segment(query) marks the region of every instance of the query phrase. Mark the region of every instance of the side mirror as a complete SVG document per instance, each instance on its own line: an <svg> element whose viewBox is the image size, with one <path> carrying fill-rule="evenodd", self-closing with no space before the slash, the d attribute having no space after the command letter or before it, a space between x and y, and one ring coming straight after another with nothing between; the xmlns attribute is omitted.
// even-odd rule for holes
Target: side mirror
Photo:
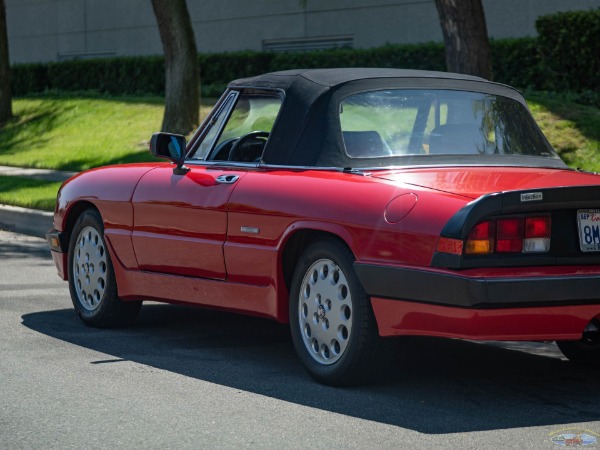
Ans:
<svg viewBox="0 0 600 450"><path fill-rule="evenodd" d="M174 170L174 174L178 175L182 175L188 172L190 169L184 166L186 147L186 141L184 136L175 134L159 132L153 134L150 143L150 151L153 156L170 160L178 166Z"/></svg>

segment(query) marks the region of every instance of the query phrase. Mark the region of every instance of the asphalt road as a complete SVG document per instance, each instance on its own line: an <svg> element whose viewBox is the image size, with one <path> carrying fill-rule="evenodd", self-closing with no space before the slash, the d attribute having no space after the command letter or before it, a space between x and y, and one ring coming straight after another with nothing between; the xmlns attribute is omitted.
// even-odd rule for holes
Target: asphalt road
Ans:
<svg viewBox="0 0 600 450"><path fill-rule="evenodd" d="M67 285L58 279L43 240L0 231L0 449L35 448L219 448L500 449L544 449L561 448L550 439L562 432L600 433L600 371L576 368L565 361L553 344L515 344L504 346L435 339L413 339L404 345L408 352L397 358L386 382L362 388L338 389L318 385L306 375L294 355L287 328L267 320L176 306L145 304L134 327L117 330L90 329L80 323L71 307Z"/></svg>

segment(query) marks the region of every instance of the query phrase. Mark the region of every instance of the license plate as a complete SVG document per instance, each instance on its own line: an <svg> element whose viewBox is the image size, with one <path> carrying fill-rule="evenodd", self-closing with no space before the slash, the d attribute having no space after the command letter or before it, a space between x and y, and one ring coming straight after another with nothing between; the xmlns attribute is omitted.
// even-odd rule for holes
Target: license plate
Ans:
<svg viewBox="0 0 600 450"><path fill-rule="evenodd" d="M583 209L577 211L577 218L579 231L580 245L581 252L595 252L600 251L600 209Z"/></svg>

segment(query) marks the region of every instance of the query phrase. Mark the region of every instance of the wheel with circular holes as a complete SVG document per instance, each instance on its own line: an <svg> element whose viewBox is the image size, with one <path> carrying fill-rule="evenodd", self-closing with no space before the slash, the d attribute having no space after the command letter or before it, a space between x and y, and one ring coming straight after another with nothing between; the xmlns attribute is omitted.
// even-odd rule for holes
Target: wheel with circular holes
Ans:
<svg viewBox="0 0 600 450"><path fill-rule="evenodd" d="M289 319L294 347L300 359L310 374L321 383L339 386L368 382L381 374L376 371L383 366L381 362L386 358L380 358L381 344L370 302L355 273L352 264L354 259L350 250L342 243L332 239L312 243L302 254L295 268L290 292Z"/></svg>
<svg viewBox="0 0 600 450"><path fill-rule="evenodd" d="M136 317L140 309L142 302L124 302L118 296L115 276L111 260L103 234L103 223L99 213L94 209L87 209L78 219L72 231L69 246L68 268L69 286L71 296L76 312L85 324L97 327L110 327L123 326L131 323Z"/></svg>

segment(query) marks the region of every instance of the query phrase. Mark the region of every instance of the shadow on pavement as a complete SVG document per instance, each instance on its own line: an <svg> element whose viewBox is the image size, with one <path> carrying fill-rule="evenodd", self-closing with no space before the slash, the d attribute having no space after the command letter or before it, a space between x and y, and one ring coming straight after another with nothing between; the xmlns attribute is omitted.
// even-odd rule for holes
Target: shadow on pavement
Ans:
<svg viewBox="0 0 600 450"><path fill-rule="evenodd" d="M40 258L51 261L51 253L48 245L44 242L41 243L37 242L30 243L26 242L12 242L0 241L0 254L3 259L26 259L39 260ZM27 246L27 250L25 253L22 249Z"/></svg>
<svg viewBox="0 0 600 450"><path fill-rule="evenodd" d="M463 341L428 338L412 338L405 344L402 358L396 358L387 380L378 385L343 389L319 385L306 374L295 356L287 327L268 320L212 311L168 305L146 304L133 328L113 330L89 329L79 321L72 310L58 310L27 314L22 317L24 326L46 335L110 355L90 364L115 363L128 360L202 380L306 406L431 434L452 433L573 423L600 420L600 378L597 371L576 367L558 358Z"/></svg>

